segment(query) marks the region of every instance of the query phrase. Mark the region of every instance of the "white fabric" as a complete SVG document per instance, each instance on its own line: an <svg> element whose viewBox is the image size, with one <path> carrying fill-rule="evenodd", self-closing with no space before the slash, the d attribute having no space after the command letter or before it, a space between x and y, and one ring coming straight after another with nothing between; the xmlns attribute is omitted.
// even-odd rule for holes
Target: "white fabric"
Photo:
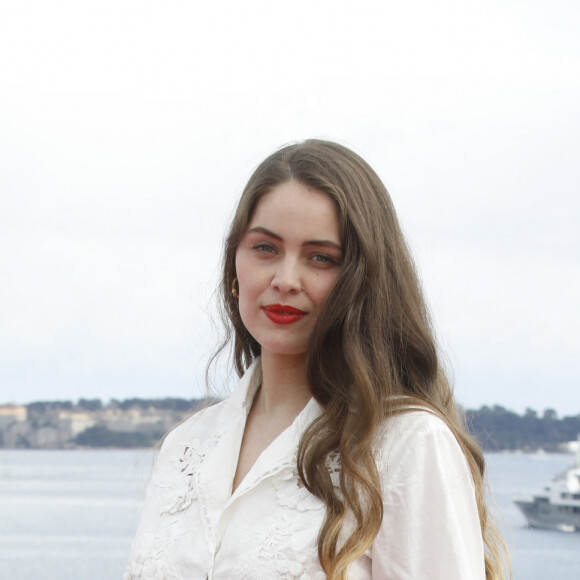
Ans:
<svg viewBox="0 0 580 580"><path fill-rule="evenodd" d="M195 415L168 435L157 459L124 580L295 580L322 580L326 578L317 558L317 537L325 512L323 504L300 485L296 471L296 451L302 433L322 409L313 398L292 424L261 455L232 496L231 490L246 418L260 380L256 362L242 379L237 389L230 398ZM371 549L349 567L348 580L485 580L483 548L471 476L464 457L452 433L442 421L427 411L412 411L390 420L376 457L381 476L385 510L382 527ZM337 457L327 462L335 482L340 465Z"/></svg>

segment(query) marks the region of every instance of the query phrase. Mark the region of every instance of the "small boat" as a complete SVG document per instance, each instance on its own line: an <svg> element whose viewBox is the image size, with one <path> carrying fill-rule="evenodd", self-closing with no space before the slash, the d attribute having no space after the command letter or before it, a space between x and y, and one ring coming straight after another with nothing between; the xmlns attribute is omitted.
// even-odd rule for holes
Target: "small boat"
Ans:
<svg viewBox="0 0 580 580"><path fill-rule="evenodd" d="M528 521L528 525L533 528L545 528L571 532L580 530L580 434L578 435L579 444L577 450L576 465L557 476L539 492L533 495L532 499L523 499L515 500L515 503Z"/></svg>

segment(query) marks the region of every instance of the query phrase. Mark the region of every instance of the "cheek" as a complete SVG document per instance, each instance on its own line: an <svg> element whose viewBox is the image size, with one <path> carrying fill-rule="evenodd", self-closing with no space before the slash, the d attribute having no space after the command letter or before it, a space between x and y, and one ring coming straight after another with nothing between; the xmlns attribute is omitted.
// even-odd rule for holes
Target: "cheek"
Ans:
<svg viewBox="0 0 580 580"><path fill-rule="evenodd" d="M247 300L258 292L261 285L263 285L262 277L260 271L253 267L249 261L243 257L240 257L240 259L236 260L236 275L238 279L239 292L241 301Z"/></svg>
<svg viewBox="0 0 580 580"><path fill-rule="evenodd" d="M237 253L235 265L239 291L238 306L239 312L243 322L246 327L250 324L255 314L254 310L260 294L262 285L255 267L253 267L252 262L245 254L243 250Z"/></svg>
<svg viewBox="0 0 580 580"><path fill-rule="evenodd" d="M245 290L249 282L247 281L252 278L248 274L248 261L240 250L236 255L235 265L236 275L240 289L240 291L243 287Z"/></svg>
<svg viewBox="0 0 580 580"><path fill-rule="evenodd" d="M322 308L325 304L328 298L328 297L334 286L338 277L338 274L331 275L329 274L318 280L318 283L313 287L310 298L316 303L319 308Z"/></svg>

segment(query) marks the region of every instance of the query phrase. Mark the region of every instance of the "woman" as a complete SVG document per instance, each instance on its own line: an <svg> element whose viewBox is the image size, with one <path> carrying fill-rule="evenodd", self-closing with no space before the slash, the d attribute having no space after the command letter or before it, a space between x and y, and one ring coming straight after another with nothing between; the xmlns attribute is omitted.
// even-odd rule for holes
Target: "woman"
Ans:
<svg viewBox="0 0 580 580"><path fill-rule="evenodd" d="M486 580L504 578L501 536L489 525L484 497L484 459L464 429L440 363L416 274L387 191L374 171L357 154L335 143L313 140L281 148L258 167L243 192L225 246L222 299L240 382L232 397L193 416L166 437L152 477L125 579L281 579Z"/></svg>

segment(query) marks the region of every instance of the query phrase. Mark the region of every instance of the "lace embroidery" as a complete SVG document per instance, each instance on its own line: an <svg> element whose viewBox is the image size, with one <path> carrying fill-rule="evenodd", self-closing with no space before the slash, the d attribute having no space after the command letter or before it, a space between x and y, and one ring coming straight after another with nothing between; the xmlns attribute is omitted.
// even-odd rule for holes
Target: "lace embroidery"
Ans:
<svg viewBox="0 0 580 580"><path fill-rule="evenodd" d="M183 576L178 568L170 563L163 555L167 548L166 542L157 537L149 546L147 550L143 549L137 552L124 573L122 580L183 580Z"/></svg>
<svg viewBox="0 0 580 580"><path fill-rule="evenodd" d="M323 508L322 502L305 488L297 473L296 466L290 471L289 469L286 473L282 473L277 477L272 480L277 493L277 499L280 506L300 512L312 511Z"/></svg>
<svg viewBox="0 0 580 580"><path fill-rule="evenodd" d="M171 546L179 541L175 535L179 528L177 524L177 514L186 510L199 498L199 467L205 460L207 454L219 441L221 435L213 434L202 441L197 437L176 447L184 451L170 459L161 472L155 485L162 491L166 506L161 508L160 515L162 516L154 533L146 534L141 548L135 555L123 576L123 580L184 580L179 567L172 564L166 553L171 553ZM200 514L206 521L206 533L208 533L206 506L200 505Z"/></svg>
<svg viewBox="0 0 580 580"><path fill-rule="evenodd" d="M325 513L324 504L304 487L299 479L294 460L291 465L279 472L270 480L276 494L275 513L271 514L272 525L262 530L249 530L247 536L244 540L251 552L258 548L255 559L249 558L242 571L242 577L248 580L270 574L279 580L325 580L326 576L318 561L316 539ZM309 525L305 525L305 512L310 512L313 516L306 516Z"/></svg>
<svg viewBox="0 0 580 580"><path fill-rule="evenodd" d="M326 465L332 482L335 487L339 487L340 485L341 458L338 451L333 451L327 455L326 460Z"/></svg>
<svg viewBox="0 0 580 580"><path fill-rule="evenodd" d="M182 475L176 477L173 470L169 475L167 484L172 488L171 497L175 499L161 512L173 515L188 508L199 496L199 471L198 466L204 462L207 452L216 445L221 436L214 434L204 441L203 449L200 440L196 438L190 444L183 444L183 451L182 455L173 460L173 468Z"/></svg>
<svg viewBox="0 0 580 580"><path fill-rule="evenodd" d="M276 514L272 514L273 527L264 534L254 532L246 540L249 546L258 546L257 561L251 562L244 566L243 577L249 579L259 576L258 570L271 573L274 569L278 580L325 580L326 576L317 558L317 536L325 514L325 508L323 502L307 490L299 478L295 464L295 456L286 469L281 470L271 479L276 495ZM327 456L326 463L332 482L335 486L339 485L341 465L340 453L334 452ZM304 527L305 517L309 523ZM305 512L309 512L313 515L306 516Z"/></svg>
<svg viewBox="0 0 580 580"><path fill-rule="evenodd" d="M256 578L274 577L280 580L306 580L319 579L324 580L326 576L318 561L316 541L319 527L322 521L323 507L321 511L320 523L312 525L314 522L309 521L307 526L304 526L304 520L299 517L291 517L289 509L281 506L277 511L274 528L269 530L268 535L260 545L255 562L250 560L244 572L243 578L248 580Z"/></svg>
<svg viewBox="0 0 580 580"><path fill-rule="evenodd" d="M162 512L173 515L188 508L198 496L195 476L197 472L196 467L204 461L205 457L205 453L200 450L200 444L199 439L194 439L190 445L184 445L183 454L173 460L173 468L168 475L168 483L171 490L170 498L173 498ZM179 472L176 478L175 471Z"/></svg>
<svg viewBox="0 0 580 580"><path fill-rule="evenodd" d="M275 566L277 577L283 580L326 580L326 575L317 559L317 534L324 517L325 509L323 502L306 489L298 476L296 466L292 469L282 473L272 480L277 496L279 511L274 531L262 545L257 558L270 570ZM326 463L333 484L338 487L341 467L340 454L335 451L327 456ZM294 512L313 512L319 511L319 525L312 525L313 521L309 518L310 525L303 529L304 516L297 516Z"/></svg>

